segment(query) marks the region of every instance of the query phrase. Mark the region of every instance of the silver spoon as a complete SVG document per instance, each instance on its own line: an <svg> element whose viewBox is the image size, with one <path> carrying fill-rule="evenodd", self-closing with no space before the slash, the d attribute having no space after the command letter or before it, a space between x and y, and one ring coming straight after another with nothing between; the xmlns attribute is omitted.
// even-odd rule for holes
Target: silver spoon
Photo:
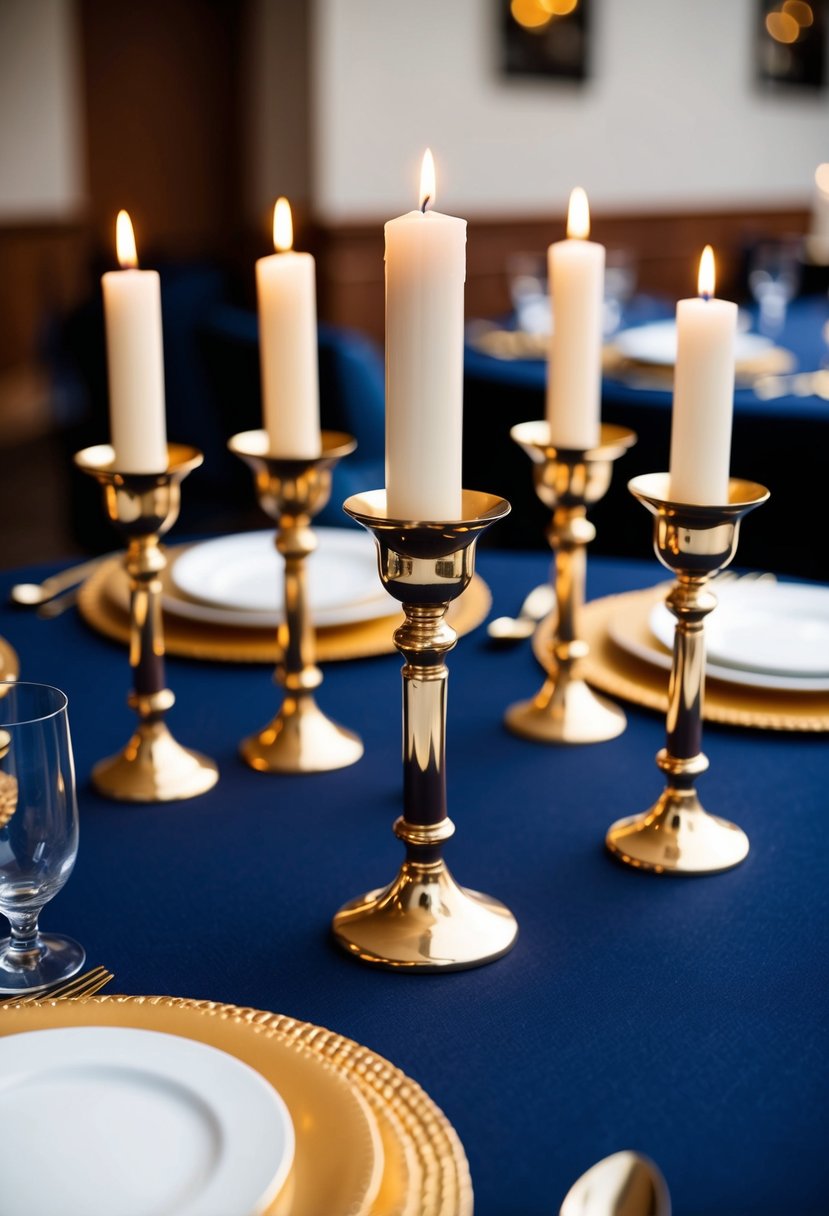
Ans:
<svg viewBox="0 0 829 1216"><path fill-rule="evenodd" d="M671 1216L671 1202L666 1182L660 1170L651 1160L631 1150L624 1150L602 1159L583 1174L569 1190L560 1208L560 1216Z"/></svg>
<svg viewBox="0 0 829 1216"><path fill-rule="evenodd" d="M500 642L519 641L531 636L539 622L545 618L555 607L555 592L550 584L544 584L536 587L529 593L521 607L517 619L506 616L499 617L491 621L487 627L488 637Z"/></svg>
<svg viewBox="0 0 829 1216"><path fill-rule="evenodd" d="M19 605L36 607L54 598L65 590L81 582L99 566L106 557L99 557L84 562L47 578L41 584L29 583L16 584L11 588L10 597L13 602Z"/></svg>

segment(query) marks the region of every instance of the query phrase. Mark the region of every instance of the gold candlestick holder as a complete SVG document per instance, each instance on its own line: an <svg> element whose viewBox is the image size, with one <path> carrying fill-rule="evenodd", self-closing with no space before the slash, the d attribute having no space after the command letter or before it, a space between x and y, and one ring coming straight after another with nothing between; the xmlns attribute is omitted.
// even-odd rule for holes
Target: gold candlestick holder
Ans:
<svg viewBox="0 0 829 1216"><path fill-rule="evenodd" d="M330 720L318 707L313 693L324 680L316 661L315 634L308 601L306 561L318 546L310 521L330 499L332 471L337 462L355 449L356 441L346 433L322 431L320 456L313 458L284 458L270 455L267 431L257 430L235 434L227 445L253 472L258 501L264 512L277 523L275 546L284 559L284 618L276 633L281 655L274 678L285 690L280 710L269 725L243 741L239 747L244 760L257 771L276 773L307 773L329 771L352 765L362 757L364 749L360 737Z"/></svg>
<svg viewBox="0 0 829 1216"><path fill-rule="evenodd" d="M635 433L625 428L602 423L599 446L584 450L557 449L550 441L547 421L524 422L512 428L511 436L532 460L535 491L542 502L554 512L547 535L555 556L554 565L558 620L550 642L545 683L533 699L514 704L507 709L504 722L514 734L543 743L594 743L615 738L625 730L626 718L622 710L610 700L594 692L582 678L583 662L590 650L580 636L580 617L585 597L587 546L595 537L595 527L586 517L588 507L605 496L611 482L613 465L636 441Z"/></svg>
<svg viewBox="0 0 829 1216"><path fill-rule="evenodd" d="M176 699L166 684L159 576L168 562L160 541L179 516L181 481L202 463L202 454L194 447L168 444L168 468L157 474L123 472L116 467L114 450L107 444L84 449L75 455L75 465L102 484L106 514L128 542L124 562L130 583L130 661L134 685L127 702L138 715L138 727L122 752L95 765L92 782L100 793L115 800L134 802L163 802L193 798L211 789L219 779L216 762L177 743L163 719Z"/></svg>
<svg viewBox="0 0 829 1216"><path fill-rule="evenodd" d="M669 474L642 475L629 482L629 490L654 515L654 549L659 560L677 579L665 602L677 620L670 679L666 747L657 754L656 763L667 776L666 788L654 806L645 813L617 821L605 837L608 849L622 861L636 868L663 873L695 875L720 872L738 865L749 852L749 839L738 826L705 812L695 789L695 779L708 769L708 760L701 750L705 667L704 618L716 607L716 598L707 585L713 576L730 564L736 554L741 519L769 498L768 489L754 482L730 479L728 504L707 506L678 503L671 500Z"/></svg>
<svg viewBox="0 0 829 1216"><path fill-rule="evenodd" d="M509 910L494 898L458 886L442 859L443 844L455 831L446 806L446 701L448 672L444 658L457 642L457 634L444 620L449 604L464 592L474 572L475 542L484 531L510 511L509 503L499 497L464 491L461 522L409 522L388 518L384 490L348 498L343 509L375 536L380 577L385 588L404 605L405 621L394 633L394 642L403 657L403 714L404 814L394 823L394 832L406 845L406 858L394 882L346 904L333 919L333 932L340 945L366 963L414 971L458 970L493 961L509 951L515 940L518 925Z"/></svg>

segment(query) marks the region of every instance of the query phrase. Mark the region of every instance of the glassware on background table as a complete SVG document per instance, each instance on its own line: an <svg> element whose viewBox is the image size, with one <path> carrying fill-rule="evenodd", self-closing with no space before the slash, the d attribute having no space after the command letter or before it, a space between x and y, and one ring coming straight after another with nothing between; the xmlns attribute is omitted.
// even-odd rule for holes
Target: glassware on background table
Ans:
<svg viewBox="0 0 829 1216"><path fill-rule="evenodd" d="M622 247L608 247L606 251L604 284L603 333L606 338L612 335L620 328L626 306L632 299L636 288L638 271L636 255L632 250Z"/></svg>
<svg viewBox="0 0 829 1216"><path fill-rule="evenodd" d="M551 329L551 309L548 286L547 252L517 252L507 257L506 272L512 305L518 330L532 334L549 334Z"/></svg>
<svg viewBox="0 0 829 1216"><path fill-rule="evenodd" d="M541 336L549 334L554 325L553 311L549 294L547 252L518 252L507 257L506 271L517 331ZM611 247L606 250L603 315L603 332L606 338L616 332L621 325L625 308L634 295L637 282L637 263L634 251L623 247Z"/></svg>
<svg viewBox="0 0 829 1216"><path fill-rule="evenodd" d="M57 894L72 873L78 846L78 818L73 757L68 722L66 694L48 685L21 682L0 684L0 911L10 920L11 936L0 942L0 993L23 994L41 990L77 973L86 961L84 949L70 938L38 932L38 917L43 906Z"/></svg>
<svg viewBox="0 0 829 1216"><path fill-rule="evenodd" d="M758 326L759 331L769 336L777 336L784 326L788 305L795 296L799 287L801 270L801 240L795 237L787 237L777 240L760 241L750 250L748 260L748 286L759 307Z"/></svg>

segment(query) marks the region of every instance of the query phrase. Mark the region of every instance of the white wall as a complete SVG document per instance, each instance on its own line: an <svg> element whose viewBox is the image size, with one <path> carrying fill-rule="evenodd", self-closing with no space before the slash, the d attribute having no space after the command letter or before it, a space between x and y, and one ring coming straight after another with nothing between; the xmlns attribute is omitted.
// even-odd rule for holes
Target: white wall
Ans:
<svg viewBox="0 0 829 1216"><path fill-rule="evenodd" d="M247 179L244 184L246 214L260 226L264 220L266 230L275 199L285 194L293 205L308 201L310 165L309 134L309 38L307 0L248 0L244 11L243 86L242 112L244 116L245 164Z"/></svg>
<svg viewBox="0 0 829 1216"><path fill-rule="evenodd" d="M594 209L675 209L808 203L815 165L829 158L829 104L826 93L801 97L760 94L752 77L752 32L757 0L592 0L592 77L582 86L499 77L497 49L498 15L495 0L315 0L313 53L314 197L317 214L327 222L396 214L415 205L420 154L428 144L436 154L438 173L438 208L473 215L562 213L573 184L586 186Z"/></svg>
<svg viewBox="0 0 829 1216"><path fill-rule="evenodd" d="M80 128L80 87L77 58L76 17L74 0L0 0L0 222L70 219L79 212L84 200L84 169L81 153Z"/></svg>

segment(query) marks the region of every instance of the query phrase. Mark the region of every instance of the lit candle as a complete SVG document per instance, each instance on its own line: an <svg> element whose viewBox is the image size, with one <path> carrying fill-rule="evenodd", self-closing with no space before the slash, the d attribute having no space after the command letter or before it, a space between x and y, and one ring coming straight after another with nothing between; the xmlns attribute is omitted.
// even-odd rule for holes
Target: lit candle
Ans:
<svg viewBox="0 0 829 1216"><path fill-rule="evenodd" d="M128 215L123 209L118 215L116 225L116 247L121 270L104 273L102 278L108 371L111 441L115 454L115 465L121 472L152 473L166 470L168 465L165 416L165 399L160 284L158 272L139 269L132 225Z"/></svg>
<svg viewBox="0 0 829 1216"><path fill-rule="evenodd" d="M311 254L294 251L291 212L287 200L281 197L274 207L273 238L276 253L259 259L256 266L263 415L271 455L293 458L318 457L321 449L319 405L315 275L315 263Z"/></svg>
<svg viewBox="0 0 829 1216"><path fill-rule="evenodd" d="M556 447L579 450L596 447L600 434L601 368L605 247L589 240L590 222L587 196L580 187L572 191L568 210L567 239L552 244L548 251L550 291L554 318L550 341L547 395L547 414L551 443Z"/></svg>
<svg viewBox="0 0 829 1216"><path fill-rule="evenodd" d="M387 510L390 517L411 520L456 520L461 518L461 494L464 299L466 221L431 211L435 195L435 172L430 150L423 157L420 208L385 224L386 320L386 476Z"/></svg>
<svg viewBox="0 0 829 1216"><path fill-rule="evenodd" d="M707 245L701 257L698 282L699 298L678 301L677 309L677 353L674 382L670 466L671 497L676 501L704 505L716 505L728 502L728 490L735 366L737 304L714 298L715 270L712 248Z"/></svg>

